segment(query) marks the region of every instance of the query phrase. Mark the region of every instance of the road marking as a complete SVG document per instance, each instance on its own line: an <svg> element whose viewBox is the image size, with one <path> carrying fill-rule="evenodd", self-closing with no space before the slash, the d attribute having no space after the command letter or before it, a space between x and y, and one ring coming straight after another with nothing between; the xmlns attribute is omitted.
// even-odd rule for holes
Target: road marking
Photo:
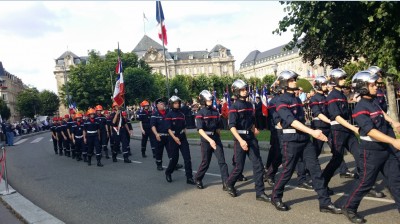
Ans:
<svg viewBox="0 0 400 224"><path fill-rule="evenodd" d="M133 163L141 164L143 162L137 161L132 160L132 164ZM125 159L117 157L117 159L122 161Z"/></svg>
<svg viewBox="0 0 400 224"><path fill-rule="evenodd" d="M29 139L22 139L17 142L13 144L15 145L18 145L28 140Z"/></svg>
<svg viewBox="0 0 400 224"><path fill-rule="evenodd" d="M37 143L43 139L45 137L39 137L37 138L31 142L29 143Z"/></svg>

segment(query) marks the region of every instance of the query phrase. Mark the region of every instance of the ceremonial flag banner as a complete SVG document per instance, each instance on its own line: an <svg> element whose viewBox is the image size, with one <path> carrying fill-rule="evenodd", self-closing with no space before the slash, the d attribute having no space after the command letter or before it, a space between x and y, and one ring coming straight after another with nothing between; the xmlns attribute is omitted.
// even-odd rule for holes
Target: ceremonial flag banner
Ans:
<svg viewBox="0 0 400 224"><path fill-rule="evenodd" d="M115 71L118 75L114 90L113 98L116 103L120 106L124 103L124 85L123 74L122 63L119 54L119 45L118 47L118 62Z"/></svg>
<svg viewBox="0 0 400 224"><path fill-rule="evenodd" d="M267 110L268 105L267 92L265 85L262 92L262 112L264 116L268 116L268 108Z"/></svg>
<svg viewBox="0 0 400 224"><path fill-rule="evenodd" d="M231 98L229 93L229 89L227 85L226 90L226 101L228 106L228 110L231 106Z"/></svg>
<svg viewBox="0 0 400 224"><path fill-rule="evenodd" d="M164 20L165 20L161 3L160 1L156 1L156 19L158 23L158 34L161 41L163 41L163 44L166 45L168 44L167 40L167 36L165 24Z"/></svg>
<svg viewBox="0 0 400 224"><path fill-rule="evenodd" d="M216 95L216 91L214 89L213 93L213 97L214 95L212 105L214 109L217 109Z"/></svg>

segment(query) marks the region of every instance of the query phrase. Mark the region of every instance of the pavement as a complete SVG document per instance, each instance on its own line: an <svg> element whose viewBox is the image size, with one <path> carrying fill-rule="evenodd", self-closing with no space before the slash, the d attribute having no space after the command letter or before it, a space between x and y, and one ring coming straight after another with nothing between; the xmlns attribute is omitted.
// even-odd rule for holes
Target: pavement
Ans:
<svg viewBox="0 0 400 224"><path fill-rule="evenodd" d="M155 170L155 164L148 146L148 158L140 158L140 141L131 141L131 148L133 149L132 164L116 163L103 159L104 168L93 166L89 167L85 164L63 156L54 155L49 132L27 136L23 136L15 141L16 146L10 147L8 153L9 182L19 193L2 197L7 204L28 223L176 223L305 223L347 223L345 216L319 213L317 197L314 191L296 188L296 177L291 180L285 192L284 200L293 208L287 213L278 212L269 204L255 201L254 185L252 180L237 183L239 197L232 198L222 191L218 165L214 157L204 181L206 189L200 190L185 183L184 170L173 172L173 183L166 183L164 173ZM381 199L365 197L360 207L360 214L367 217L369 223L398 223L399 215L392 199L388 197ZM336 203L341 203L344 193L349 191L348 179L340 179L337 174L332 180L332 188L336 193L331 199ZM198 140L190 140L193 167L194 173L200 163L201 154ZM232 170L231 161L233 150L225 149L225 156L229 169ZM251 179L252 175L251 163L247 162L243 173ZM324 167L331 156L323 153L320 164ZM350 167L355 166L350 155L345 157ZM267 151L263 150L260 155L266 162ZM378 182L378 188L384 190L383 185L381 177ZM134 123L134 134L139 134L138 126ZM0 208L0 223L9 223L3 221L3 214ZM20 201L16 199L18 194L28 201ZM270 194L271 188L266 183L266 193ZM167 165L168 159L164 152L164 166ZM230 142L223 143L228 147Z"/></svg>

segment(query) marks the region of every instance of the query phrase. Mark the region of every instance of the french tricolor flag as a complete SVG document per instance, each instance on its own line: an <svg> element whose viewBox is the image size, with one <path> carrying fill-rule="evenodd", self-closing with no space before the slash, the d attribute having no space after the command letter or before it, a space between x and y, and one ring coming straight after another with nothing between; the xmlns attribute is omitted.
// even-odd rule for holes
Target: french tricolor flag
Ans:
<svg viewBox="0 0 400 224"><path fill-rule="evenodd" d="M167 45L167 36L165 24L164 20L165 20L161 3L160 1L156 1L156 19L158 23L158 34L161 41L163 41L163 44L166 45Z"/></svg>
<svg viewBox="0 0 400 224"><path fill-rule="evenodd" d="M116 103L120 106L124 103L124 83L123 76L122 63L120 57L118 56L118 62L115 71L118 75L114 90L113 98ZM118 48L118 54L119 56L119 46Z"/></svg>
<svg viewBox="0 0 400 224"><path fill-rule="evenodd" d="M268 102L267 91L266 86L263 87L262 98L261 96L262 102L262 112L264 116L268 116Z"/></svg>

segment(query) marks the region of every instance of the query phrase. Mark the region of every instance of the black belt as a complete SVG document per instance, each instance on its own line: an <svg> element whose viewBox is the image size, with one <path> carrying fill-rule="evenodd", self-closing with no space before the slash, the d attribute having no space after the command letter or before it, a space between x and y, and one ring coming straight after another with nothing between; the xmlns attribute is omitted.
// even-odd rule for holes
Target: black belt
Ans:
<svg viewBox="0 0 400 224"><path fill-rule="evenodd" d="M249 134L253 132L249 130L237 130L238 134L244 134L248 135Z"/></svg>
<svg viewBox="0 0 400 224"><path fill-rule="evenodd" d="M209 131L205 131L204 130L205 134L213 136L214 134L215 136L215 132Z"/></svg>
<svg viewBox="0 0 400 224"><path fill-rule="evenodd" d="M169 136L169 134L167 133L159 133L158 132L159 136Z"/></svg>

